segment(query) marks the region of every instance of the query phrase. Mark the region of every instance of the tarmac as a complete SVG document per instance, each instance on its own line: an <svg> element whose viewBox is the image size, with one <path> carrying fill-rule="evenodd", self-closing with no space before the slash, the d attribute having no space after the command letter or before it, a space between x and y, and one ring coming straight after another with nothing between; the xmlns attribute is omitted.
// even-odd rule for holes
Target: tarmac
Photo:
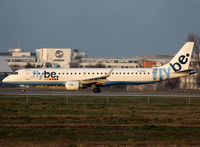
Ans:
<svg viewBox="0 0 200 147"><path fill-rule="evenodd" d="M165 97L200 97L200 93L194 92L172 92L133 92L119 91L115 91L111 90L111 91L106 90L104 91L103 89L101 93L93 93L91 89L76 91L68 91L64 89L58 89L36 88L28 88L24 91L26 92L21 92L21 89L17 88L0 88L0 95L57 95L76 96L146 96Z"/></svg>

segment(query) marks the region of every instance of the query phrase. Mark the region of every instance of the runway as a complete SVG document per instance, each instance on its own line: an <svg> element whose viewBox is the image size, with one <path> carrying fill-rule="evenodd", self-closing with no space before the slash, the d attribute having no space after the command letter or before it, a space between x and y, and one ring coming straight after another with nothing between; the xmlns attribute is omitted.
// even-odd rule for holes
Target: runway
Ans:
<svg viewBox="0 0 200 147"><path fill-rule="evenodd" d="M63 89L35 89L37 88L31 89L25 89L27 90L23 93L21 92L19 88L1 88L0 91L0 95L57 95L76 96L146 96L165 97L200 97L200 93L190 92L136 92L114 91L102 90L102 92L100 93L93 93L93 92L88 90L74 91L67 91Z"/></svg>

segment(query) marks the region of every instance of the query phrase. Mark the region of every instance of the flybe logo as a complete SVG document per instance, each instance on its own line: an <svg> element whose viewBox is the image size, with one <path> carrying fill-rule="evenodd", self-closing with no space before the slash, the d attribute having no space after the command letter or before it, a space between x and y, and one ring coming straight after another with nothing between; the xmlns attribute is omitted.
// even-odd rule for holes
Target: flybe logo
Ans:
<svg viewBox="0 0 200 147"><path fill-rule="evenodd" d="M44 80L49 81L59 80L59 76L55 74L57 73L53 71L54 72L47 72L45 69L44 72L40 73L39 71L35 70L33 72L33 78L41 80L44 78Z"/></svg>
<svg viewBox="0 0 200 147"><path fill-rule="evenodd" d="M170 68L164 69L166 68L154 68L153 71L153 79L154 81L159 80L161 81L166 79L170 79Z"/></svg>
<svg viewBox="0 0 200 147"><path fill-rule="evenodd" d="M176 62L173 64L171 63L169 64L174 71L176 72L181 70L182 69L182 65L186 64L188 61L188 57L191 56L187 53L185 57L185 55L181 55L178 59L178 62Z"/></svg>

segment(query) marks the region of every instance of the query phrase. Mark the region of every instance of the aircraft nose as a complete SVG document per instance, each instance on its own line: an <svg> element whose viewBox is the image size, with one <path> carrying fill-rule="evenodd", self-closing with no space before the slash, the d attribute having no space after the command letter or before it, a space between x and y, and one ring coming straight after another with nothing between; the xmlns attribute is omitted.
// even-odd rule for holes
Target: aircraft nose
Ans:
<svg viewBox="0 0 200 147"><path fill-rule="evenodd" d="M8 77L7 77L3 79L2 82L3 83L7 83L8 81Z"/></svg>

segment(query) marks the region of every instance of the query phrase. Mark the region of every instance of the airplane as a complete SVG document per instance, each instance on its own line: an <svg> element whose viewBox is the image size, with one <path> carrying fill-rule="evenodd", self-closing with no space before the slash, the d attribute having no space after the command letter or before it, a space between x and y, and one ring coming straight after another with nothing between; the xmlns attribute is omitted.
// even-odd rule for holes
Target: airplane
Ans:
<svg viewBox="0 0 200 147"><path fill-rule="evenodd" d="M52 85L60 84L65 85L66 90L78 90L90 87L92 87L94 93L98 93L101 91L100 87L122 84L138 85L145 84L149 84L180 77L185 76L196 73L196 69L189 69L189 65L193 50L194 42L186 42L185 44L173 58L170 62L160 67L152 68L125 68L127 69L121 68L37 68L21 69L16 71L12 74L3 79L2 83L25 85L47 85L54 84Z"/></svg>

